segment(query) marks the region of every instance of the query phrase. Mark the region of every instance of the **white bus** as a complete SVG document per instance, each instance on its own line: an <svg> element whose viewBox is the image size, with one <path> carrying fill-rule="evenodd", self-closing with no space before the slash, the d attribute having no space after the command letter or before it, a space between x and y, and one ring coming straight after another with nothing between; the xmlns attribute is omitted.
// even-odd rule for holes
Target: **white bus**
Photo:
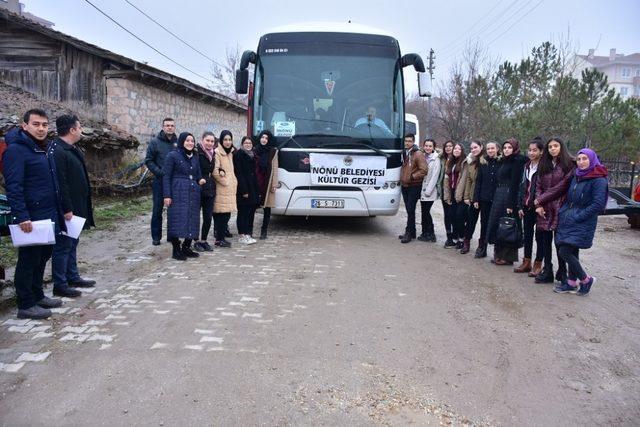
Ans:
<svg viewBox="0 0 640 427"><path fill-rule="evenodd" d="M397 212L401 195L399 186L401 159L405 126L403 68L412 65L418 73L424 73L423 61L418 54L402 55L397 39L378 31L353 24L334 24L319 23L276 29L261 37L256 51L245 51L236 74L236 93L249 93L248 134L256 140L260 132L268 129L275 135L279 165L274 214L314 216L362 216L393 215ZM253 82L249 85L249 64L255 64Z"/></svg>

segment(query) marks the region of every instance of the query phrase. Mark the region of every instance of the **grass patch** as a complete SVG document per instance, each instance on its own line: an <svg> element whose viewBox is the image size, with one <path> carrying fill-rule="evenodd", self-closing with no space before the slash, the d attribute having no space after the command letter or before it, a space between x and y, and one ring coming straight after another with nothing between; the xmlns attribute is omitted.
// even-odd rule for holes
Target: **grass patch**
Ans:
<svg viewBox="0 0 640 427"><path fill-rule="evenodd" d="M141 196L133 198L120 198L116 199L112 198L101 198L96 200L94 204L94 219L98 229L103 230L114 230L119 223L129 220L146 213L151 212L152 206L152 198L149 196Z"/></svg>
<svg viewBox="0 0 640 427"><path fill-rule="evenodd" d="M11 267L15 265L17 261L17 248L14 248L11 240L10 236L6 236L0 237L0 267L5 269Z"/></svg>
<svg viewBox="0 0 640 427"><path fill-rule="evenodd" d="M150 196L142 196L134 198L98 198L94 203L94 218L99 230L114 230L118 224L146 213L151 212L152 206L152 200ZM17 249L13 247L10 236L0 237L0 267L7 268L15 266L17 259ZM93 228L82 233L89 233L97 228Z"/></svg>

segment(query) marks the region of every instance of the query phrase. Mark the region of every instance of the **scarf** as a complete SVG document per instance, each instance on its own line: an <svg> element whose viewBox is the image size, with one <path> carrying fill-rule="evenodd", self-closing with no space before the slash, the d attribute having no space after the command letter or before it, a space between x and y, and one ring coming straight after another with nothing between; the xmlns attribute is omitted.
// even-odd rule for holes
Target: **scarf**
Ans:
<svg viewBox="0 0 640 427"><path fill-rule="evenodd" d="M269 156L271 148L267 145L262 145L259 141L255 148L255 152L257 157L257 161L258 167L263 171L268 171Z"/></svg>
<svg viewBox="0 0 640 427"><path fill-rule="evenodd" d="M254 159L254 153L253 149L249 149L249 150L242 148L242 151L252 159Z"/></svg>
<svg viewBox="0 0 640 427"><path fill-rule="evenodd" d="M194 149L188 150L184 147L184 143L189 135L193 138L192 134L188 132L183 132L179 135L178 140L178 148L181 150L189 157L194 154Z"/></svg>
<svg viewBox="0 0 640 427"><path fill-rule="evenodd" d="M582 148L577 154L577 155L581 154L585 154L589 159L590 163L588 169L581 169L577 168L575 173L578 178L583 178L590 174L595 170L597 166L602 166L602 165L596 153L592 150L587 148Z"/></svg>
<svg viewBox="0 0 640 427"><path fill-rule="evenodd" d="M512 154L509 156L504 156L504 158L510 158L514 157L520 153L520 148L518 140L514 138L508 138L502 145L504 151L504 146L507 142L508 143L512 146L513 150Z"/></svg>
<svg viewBox="0 0 640 427"><path fill-rule="evenodd" d="M198 146L200 149L206 156L209 160L210 162L213 161L214 151L213 147L211 150L206 149L202 143L198 143Z"/></svg>

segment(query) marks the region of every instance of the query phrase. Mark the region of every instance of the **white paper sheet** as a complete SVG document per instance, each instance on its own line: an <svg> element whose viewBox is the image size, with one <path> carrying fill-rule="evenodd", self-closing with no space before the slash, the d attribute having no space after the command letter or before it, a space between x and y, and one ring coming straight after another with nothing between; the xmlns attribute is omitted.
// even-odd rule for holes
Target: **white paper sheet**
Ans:
<svg viewBox="0 0 640 427"><path fill-rule="evenodd" d="M53 222L49 219L46 220L32 221L33 230L29 233L26 233L21 230L19 225L9 225L10 233L14 247L33 246L55 244L55 227Z"/></svg>
<svg viewBox="0 0 640 427"><path fill-rule="evenodd" d="M80 216L74 215L71 220L65 220L67 231L62 233L73 239L78 239L83 229L86 219Z"/></svg>

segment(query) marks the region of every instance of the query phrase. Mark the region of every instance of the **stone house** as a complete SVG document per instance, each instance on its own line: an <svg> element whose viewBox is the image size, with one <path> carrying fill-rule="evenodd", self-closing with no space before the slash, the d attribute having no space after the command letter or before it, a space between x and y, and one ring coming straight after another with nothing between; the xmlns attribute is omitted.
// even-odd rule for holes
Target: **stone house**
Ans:
<svg viewBox="0 0 640 427"><path fill-rule="evenodd" d="M118 129L133 135L140 141L142 149L152 136L160 130L162 118L169 116L175 118L178 131L188 130L197 136L207 129L218 133L224 128L231 130L238 138L246 132L246 106L233 99L166 72L109 51L57 31L0 7L0 81L32 93L42 99L64 104L97 120L106 122Z"/></svg>

